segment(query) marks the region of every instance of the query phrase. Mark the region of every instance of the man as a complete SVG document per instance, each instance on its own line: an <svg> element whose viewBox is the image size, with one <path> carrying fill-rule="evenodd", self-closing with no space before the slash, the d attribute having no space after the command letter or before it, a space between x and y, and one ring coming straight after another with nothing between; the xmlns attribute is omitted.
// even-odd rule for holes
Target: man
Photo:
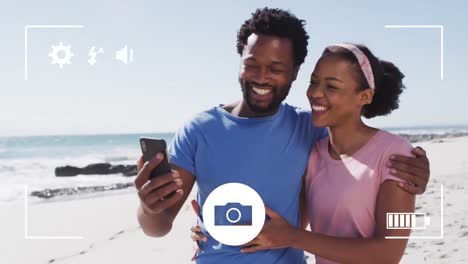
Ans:
<svg viewBox="0 0 468 264"><path fill-rule="evenodd" d="M202 207L209 193L222 184L232 182L240 182L248 185L257 191L265 203L295 226L300 226L299 197L302 185L302 177L306 169L309 154L316 141L326 135L326 129L312 127L311 122L311 113L283 103L307 54L308 36L304 29L304 21L283 10L265 8L257 11L242 25L238 34L237 49L241 57L241 66L239 80L243 95L240 101L226 105L215 107L197 115L185 125L175 136L170 148L170 157L174 170L170 173L152 180L148 180L149 174L160 162L162 155L158 155L154 160L143 165L141 158L139 164L141 169L135 181L141 202L138 212L138 219L143 230L148 236L161 237L170 232L174 220L196 181L198 186L198 202ZM240 248L220 244L208 236L208 242L201 244L201 250L197 257L197 263L305 263L304 254L301 250L291 248L263 251L250 254L241 253ZM413 193L423 193L429 177L429 165L424 152L419 149L414 149L417 158L402 157L392 163L396 170L396 175L415 184L402 187ZM165 196L175 191L175 195Z"/></svg>

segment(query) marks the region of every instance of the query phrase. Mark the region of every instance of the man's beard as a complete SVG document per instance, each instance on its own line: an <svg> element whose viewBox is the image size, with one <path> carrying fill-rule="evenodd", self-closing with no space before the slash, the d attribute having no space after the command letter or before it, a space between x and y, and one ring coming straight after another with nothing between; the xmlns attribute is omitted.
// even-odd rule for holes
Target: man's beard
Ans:
<svg viewBox="0 0 468 264"><path fill-rule="evenodd" d="M252 111L256 113L263 114L273 112L277 110L282 102L284 101L288 94L291 88L292 82L289 82L286 86L281 88L273 86L260 85L256 83L251 81L247 81L240 78L239 77L239 81L243 95L243 97L248 106ZM252 90L252 86L259 87L259 88L266 87L271 88L272 99L270 103L266 106L261 106L255 103L253 99L249 95L249 91L254 93L256 92Z"/></svg>

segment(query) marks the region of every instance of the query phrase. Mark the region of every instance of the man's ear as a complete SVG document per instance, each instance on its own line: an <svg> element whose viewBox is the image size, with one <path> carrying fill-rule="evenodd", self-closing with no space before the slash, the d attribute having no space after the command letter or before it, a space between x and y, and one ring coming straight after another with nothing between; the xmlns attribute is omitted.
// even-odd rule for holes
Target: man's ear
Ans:
<svg viewBox="0 0 468 264"><path fill-rule="evenodd" d="M373 98L374 94L374 90L370 88L367 89L362 91L361 90L360 97L359 101L362 106L367 105L372 103Z"/></svg>

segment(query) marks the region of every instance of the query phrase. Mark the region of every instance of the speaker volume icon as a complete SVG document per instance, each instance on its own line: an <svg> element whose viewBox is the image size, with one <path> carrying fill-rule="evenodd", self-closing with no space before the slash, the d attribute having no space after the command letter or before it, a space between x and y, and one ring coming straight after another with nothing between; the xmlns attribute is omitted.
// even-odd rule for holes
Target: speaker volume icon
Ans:
<svg viewBox="0 0 468 264"><path fill-rule="evenodd" d="M125 47L115 52L115 59L116 59L126 64L133 62L133 50L131 47L129 50L125 44Z"/></svg>

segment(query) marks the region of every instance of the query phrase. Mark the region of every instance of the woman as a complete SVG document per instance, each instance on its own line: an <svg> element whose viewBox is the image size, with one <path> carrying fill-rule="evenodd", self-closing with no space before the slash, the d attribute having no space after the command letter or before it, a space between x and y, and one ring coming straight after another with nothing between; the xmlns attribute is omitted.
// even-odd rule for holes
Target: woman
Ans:
<svg viewBox="0 0 468 264"><path fill-rule="evenodd" d="M387 213L414 213L415 197L399 188L400 180L392 175L386 164L391 153L410 155L412 147L407 140L391 133L368 126L363 122L362 117L369 118L386 115L398 108L399 96L404 88L402 81L404 75L392 63L378 59L364 45L339 44L326 47L312 74L307 94L313 113L312 123L316 126L328 128L329 136L318 142L311 155L305 182L307 213L312 232L291 225L277 213L266 207L266 210L270 218L257 238L245 245L242 251L246 253L276 248L293 247L315 254L317 263L398 263L406 249L407 239L384 239L388 236L409 236L410 229L386 229ZM204 239L200 237L195 235L195 239Z"/></svg>

